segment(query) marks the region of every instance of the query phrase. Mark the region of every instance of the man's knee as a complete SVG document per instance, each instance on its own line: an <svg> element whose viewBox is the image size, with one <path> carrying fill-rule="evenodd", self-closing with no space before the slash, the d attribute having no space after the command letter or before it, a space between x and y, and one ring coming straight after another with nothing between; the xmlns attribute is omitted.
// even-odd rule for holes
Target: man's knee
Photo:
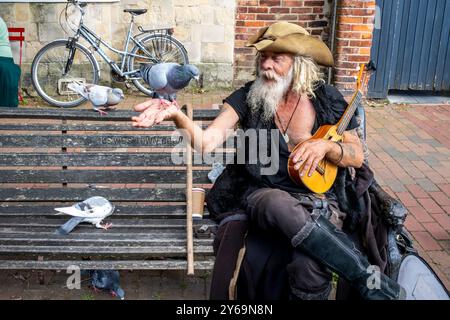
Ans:
<svg viewBox="0 0 450 320"><path fill-rule="evenodd" d="M273 230L280 231L290 239L304 226L310 214L303 206L299 206L299 201L287 192L279 189L263 188L264 189L259 189L248 196L247 201L248 205L247 210L251 220L264 230Z"/></svg>
<svg viewBox="0 0 450 320"><path fill-rule="evenodd" d="M267 188L263 188L257 190L249 195L247 199L248 207L253 208L259 208L264 209L264 211L276 212L280 208L280 204L286 202L286 197L290 196L288 192L278 189Z"/></svg>

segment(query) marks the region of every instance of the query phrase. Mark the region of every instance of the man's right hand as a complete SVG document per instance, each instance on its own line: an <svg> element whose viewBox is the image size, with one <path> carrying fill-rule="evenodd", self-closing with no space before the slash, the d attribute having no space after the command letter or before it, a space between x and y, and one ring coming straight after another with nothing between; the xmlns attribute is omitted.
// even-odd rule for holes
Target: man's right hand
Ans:
<svg viewBox="0 0 450 320"><path fill-rule="evenodd" d="M180 111L177 106L168 101L160 99L151 99L144 102L135 106L134 105L134 110L142 113L138 116L132 117L132 123L133 127L142 127L147 128L159 123L165 120L172 120L175 115Z"/></svg>
<svg viewBox="0 0 450 320"><path fill-rule="evenodd" d="M167 101L156 99L151 99L134 107L135 111L141 112L140 116L132 117L133 127L143 127L147 128L152 126L165 120L173 120L178 129L186 130L190 138L192 145L198 153L207 153L212 151L217 146L222 144L233 131L239 119L239 115L229 104L225 103L220 113L204 131L173 104Z"/></svg>

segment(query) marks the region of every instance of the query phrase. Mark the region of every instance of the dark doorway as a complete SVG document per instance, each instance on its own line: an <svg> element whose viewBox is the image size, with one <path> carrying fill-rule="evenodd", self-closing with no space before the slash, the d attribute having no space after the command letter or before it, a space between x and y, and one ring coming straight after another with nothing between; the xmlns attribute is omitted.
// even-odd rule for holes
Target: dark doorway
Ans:
<svg viewBox="0 0 450 320"><path fill-rule="evenodd" d="M371 51L371 58L376 63L377 71L372 77L369 83L368 97L375 98L386 98L389 90L414 90L438 92L450 92L450 0L377 0L377 14L375 26L373 33L373 43Z"/></svg>

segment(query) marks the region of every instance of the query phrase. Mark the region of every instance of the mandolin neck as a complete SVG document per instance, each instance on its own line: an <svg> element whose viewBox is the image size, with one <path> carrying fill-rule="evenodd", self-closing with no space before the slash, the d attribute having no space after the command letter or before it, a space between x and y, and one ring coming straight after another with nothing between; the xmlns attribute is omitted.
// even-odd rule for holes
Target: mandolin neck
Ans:
<svg viewBox="0 0 450 320"><path fill-rule="evenodd" d="M349 104L346 109L344 114L339 121L337 125L337 134L342 135L347 128L350 121L352 117L358 106L359 106L362 99L362 93L358 89L353 96L350 103Z"/></svg>

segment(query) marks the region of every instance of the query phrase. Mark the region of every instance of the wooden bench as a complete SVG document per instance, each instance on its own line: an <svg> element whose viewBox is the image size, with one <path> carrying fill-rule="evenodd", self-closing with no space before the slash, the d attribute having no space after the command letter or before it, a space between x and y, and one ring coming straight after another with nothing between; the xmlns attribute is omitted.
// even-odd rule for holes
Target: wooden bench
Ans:
<svg viewBox="0 0 450 320"><path fill-rule="evenodd" d="M179 140L170 138L175 126L168 124L161 124L148 129L136 129L131 126L131 117L135 112L114 111L103 117L90 110L0 108L0 269L65 269L72 264L84 269L143 269L166 270L187 268L186 255L186 164L174 165L171 159L171 152ZM79 225L67 236L54 235L55 229L68 220L68 216L55 215L55 207L68 206L92 196L102 196L113 202L116 208L114 213L104 221L113 222L113 227L106 231L85 223ZM213 265L212 235L207 238L194 238L194 269L211 269ZM212 167L193 163L193 186L211 187L207 174ZM194 110L194 120L211 121L217 114L217 110ZM201 225L213 226L205 207L204 219L194 222L194 227Z"/></svg>

